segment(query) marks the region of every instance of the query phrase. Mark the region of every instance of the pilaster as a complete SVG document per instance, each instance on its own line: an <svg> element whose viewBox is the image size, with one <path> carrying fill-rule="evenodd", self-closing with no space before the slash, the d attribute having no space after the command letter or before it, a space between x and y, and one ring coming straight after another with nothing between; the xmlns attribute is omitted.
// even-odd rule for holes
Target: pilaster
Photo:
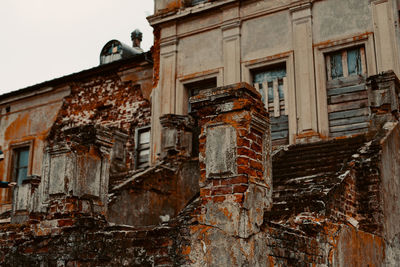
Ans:
<svg viewBox="0 0 400 267"><path fill-rule="evenodd" d="M175 93L177 51L178 40L176 34L176 22L172 22L167 26L163 27L161 32L160 49L160 75L159 86L161 90L161 102L157 103L161 106L161 115L168 114L175 114L176 91Z"/></svg>
<svg viewBox="0 0 400 267"><path fill-rule="evenodd" d="M394 5L391 0L376 0L371 2L374 31L374 37L376 50L377 70L377 74L386 71L392 70L397 74L395 75L400 75L399 45L398 44L399 40L395 37L399 35L399 34L395 27L396 24L393 12L392 11Z"/></svg>
<svg viewBox="0 0 400 267"><path fill-rule="evenodd" d="M317 124L316 99L314 76L313 53L312 22L311 3L308 3L291 9L292 17L293 44L294 50L295 76L295 80L297 119L297 134L301 136L308 133L315 133L318 131Z"/></svg>
<svg viewBox="0 0 400 267"><path fill-rule="evenodd" d="M227 6L222 9L223 14L222 16L223 20L221 28L223 39L224 78L224 85L240 82L241 76L241 69L240 65L241 61L240 42L240 32L241 22L239 18L239 3L235 3L235 4Z"/></svg>

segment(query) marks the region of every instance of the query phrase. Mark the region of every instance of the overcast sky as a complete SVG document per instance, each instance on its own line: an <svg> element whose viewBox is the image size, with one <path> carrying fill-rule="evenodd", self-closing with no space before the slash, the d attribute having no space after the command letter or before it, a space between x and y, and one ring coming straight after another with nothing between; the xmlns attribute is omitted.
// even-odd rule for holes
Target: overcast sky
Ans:
<svg viewBox="0 0 400 267"><path fill-rule="evenodd" d="M153 0L0 0L0 94L19 89L96 66L99 64L99 55L102 48L109 40L116 39L131 46L130 34L135 28L139 28L143 33L142 47L145 51L149 50L153 42L152 29L145 18L153 13Z"/></svg>

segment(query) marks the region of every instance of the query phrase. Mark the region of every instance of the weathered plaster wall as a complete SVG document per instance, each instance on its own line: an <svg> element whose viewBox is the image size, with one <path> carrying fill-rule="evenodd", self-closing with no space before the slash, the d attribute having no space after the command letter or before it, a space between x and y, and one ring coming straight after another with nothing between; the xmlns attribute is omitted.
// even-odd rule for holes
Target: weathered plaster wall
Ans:
<svg viewBox="0 0 400 267"><path fill-rule="evenodd" d="M315 43L336 39L373 31L372 22L372 14L370 2L369 0L330 0L328 1L319 1L314 4L312 12L313 16L313 38Z"/></svg>
<svg viewBox="0 0 400 267"><path fill-rule="evenodd" d="M336 246L334 247L332 260L332 266L344 267L345 266L383 266L385 255L385 242L383 238L375 235L358 230L352 227L343 227L338 234Z"/></svg>
<svg viewBox="0 0 400 267"><path fill-rule="evenodd" d="M290 12L286 10L281 12L270 14L252 19L243 21L241 30L242 34L242 44L241 46L242 60L246 61L254 59L257 59L281 53L286 52L292 49L291 27Z"/></svg>
<svg viewBox="0 0 400 267"><path fill-rule="evenodd" d="M388 241L386 245L385 256L385 264L388 266L396 266L400 261L400 236L399 234L389 242Z"/></svg>
<svg viewBox="0 0 400 267"><path fill-rule="evenodd" d="M41 175L42 167L43 150L46 142L46 138L53 124L62 105L62 98L69 94L69 87L62 87L46 93L31 97L9 102L5 99L0 106L1 113L0 118L0 145L5 157L3 161L0 161L0 180L5 181L10 181L11 177L12 146L25 142L32 142L31 159L28 175ZM8 203L10 195L8 189L0 189L0 203ZM5 111L8 106L10 107L10 113ZM0 211L4 211L1 207Z"/></svg>
<svg viewBox="0 0 400 267"><path fill-rule="evenodd" d="M328 254L331 247L328 243L323 235L317 237L304 235L304 232L298 231L288 228L275 225L265 225L263 232L255 234L244 240L237 237L228 235L219 229L200 225L190 226L191 240L190 246L184 247L183 252L190 252L187 259L190 266L254 266L258 267L281 266L328 266L329 259Z"/></svg>
<svg viewBox="0 0 400 267"><path fill-rule="evenodd" d="M382 201L383 197L381 191L382 181L380 169L381 151L380 139L378 138L366 144L361 150L360 150L354 167L357 173L358 211L358 215L359 229L366 232L382 235L384 219Z"/></svg>
<svg viewBox="0 0 400 267"><path fill-rule="evenodd" d="M167 222L178 215L195 195L199 193L199 187L198 183L199 175L198 162L194 161L188 161L175 168L155 168L146 173L135 178L123 187L115 189L110 188L111 194L110 194L107 218L109 222L139 227L157 225L163 222Z"/></svg>
<svg viewBox="0 0 400 267"><path fill-rule="evenodd" d="M156 15L149 17L150 23L161 30L161 43L165 50L165 57L159 58L166 78L161 80L153 101L161 103L163 108L152 119L157 120L160 115L169 113L184 114L188 95L183 84L215 76L218 86L244 81L252 84L252 70L273 65L278 62L286 64L288 93L285 99L288 103L289 131L289 143L304 142L329 137L329 124L327 116L325 85L327 76L321 68L325 68L325 51L341 49L338 45L351 45L352 41L357 41L366 47L367 74L375 74L375 51L373 35L373 4L366 0L358 1L354 0L304 1L212 1L192 7L183 5L178 1L156 2ZM160 130L156 120L153 124L153 164L156 160L160 145ZM390 40L384 33L374 39L380 40ZM387 23L386 19L381 24Z"/></svg>
<svg viewBox="0 0 400 267"><path fill-rule="evenodd" d="M304 1L282 0L271 0L269 1L244 1L242 4L240 12L241 17L245 17L250 16L255 13L266 10L271 10L272 12L278 9L285 9L289 7L293 3L297 2L300 4L308 1Z"/></svg>
<svg viewBox="0 0 400 267"><path fill-rule="evenodd" d="M221 33L219 29L200 33L183 38L179 40L178 65L178 76L186 75L200 72L221 67L223 64L222 41Z"/></svg>
<svg viewBox="0 0 400 267"><path fill-rule="evenodd" d="M187 35L191 35L191 33L195 33L202 30L203 28L207 27L219 27L222 20L222 15L220 11L218 10L210 10L210 11L206 13L194 14L193 16L186 18L176 25L177 29L177 34L181 36ZM197 22L200 21L200 23Z"/></svg>

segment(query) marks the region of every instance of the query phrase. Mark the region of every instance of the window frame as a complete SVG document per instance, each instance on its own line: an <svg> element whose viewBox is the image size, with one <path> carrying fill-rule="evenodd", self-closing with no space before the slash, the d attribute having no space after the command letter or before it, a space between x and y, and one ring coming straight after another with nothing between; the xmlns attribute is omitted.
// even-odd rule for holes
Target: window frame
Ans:
<svg viewBox="0 0 400 267"><path fill-rule="evenodd" d="M274 65L285 64L286 68L287 94L287 109L289 133L288 140L289 138L289 144L293 144L297 133L297 123L296 100L295 84L294 75L294 55L293 51L288 51L290 52L281 53L274 55L256 59L252 59L244 62L242 62L242 80L252 85L253 79L253 75L252 73L258 69L267 69L273 67Z"/></svg>
<svg viewBox="0 0 400 267"><path fill-rule="evenodd" d="M276 64L272 64L265 67L251 69L252 84L254 84L255 73L264 73L273 71L279 69L284 69L285 71L285 75L286 76L275 78L278 79L278 86L279 102L288 98L287 93L288 95L287 88L285 89L280 83L284 84L284 80L287 80L287 69L286 62L284 61L281 62ZM274 102L275 94L274 90L273 92L273 81L268 81L268 88L263 88L263 90L264 98L268 97L268 105ZM272 90L272 96L270 99L270 83L272 84L271 88ZM282 87L282 91L283 97L281 98L281 89Z"/></svg>
<svg viewBox="0 0 400 267"><path fill-rule="evenodd" d="M202 80L215 78L216 80L217 87L222 86L223 78L223 69L219 68L203 72L192 74L181 76L177 78L177 89L176 94L177 92L175 107L175 113L179 115L187 115L189 111L188 108L188 103L190 96L188 91L186 87L189 84L201 81Z"/></svg>
<svg viewBox="0 0 400 267"><path fill-rule="evenodd" d="M147 126L140 127L135 129L135 169L137 169L149 167L150 163L151 142L151 126L149 125ZM140 148L139 145L140 135L144 132L148 132L149 134L149 140L148 144L146 148ZM142 163L144 164L144 166L140 166L139 157L141 151L145 151L143 150L147 150L149 151L149 155L146 163Z"/></svg>
<svg viewBox="0 0 400 267"><path fill-rule="evenodd" d="M318 129L321 135L327 137L329 136L328 104L327 102L328 76L325 61L325 54L331 53L345 49L349 49L353 47L363 46L365 50L365 59L366 71L364 75L367 77L376 74L376 63L373 33L367 33L357 36L349 36L342 39L332 40L329 42L323 42L314 45L314 58L317 100Z"/></svg>
<svg viewBox="0 0 400 267"><path fill-rule="evenodd" d="M188 96L188 100L190 99L189 98L196 95L200 93L201 90L206 90L214 88L216 88L218 83L217 77L213 76L211 77L209 77L195 81L185 83L184 86L186 92ZM188 115L192 110L191 109L191 105L188 101L187 106L187 111ZM215 81L215 86L207 86L211 83L214 83ZM194 89L195 90L198 90L197 94L193 94ZM198 85L197 87L196 89L196 85ZM206 86L203 85L205 84Z"/></svg>
<svg viewBox="0 0 400 267"><path fill-rule="evenodd" d="M14 148L12 152L13 154L12 179L14 183L15 182L19 185L21 185L26 178L28 177L29 161L30 147L28 146L20 146L22 147ZM28 153L25 165L20 165L21 158L22 152L26 152ZM22 169L26 169L26 174L24 179L20 181L19 180L20 172Z"/></svg>
<svg viewBox="0 0 400 267"><path fill-rule="evenodd" d="M7 167L8 171L7 173L8 175L8 182L17 182L16 180L14 167L16 163L16 150L20 149L24 147L29 147L28 164L27 173L27 177L31 176L32 174L32 165L34 152L33 147L34 149L34 139L29 139L31 140L23 141L16 141L11 143L8 148L8 158L9 158ZM11 203L12 201L12 190L7 190L7 194L6 199L7 203ZM18 184L15 186L19 186Z"/></svg>
<svg viewBox="0 0 400 267"><path fill-rule="evenodd" d="M15 168L17 163L16 161L18 160L17 155L17 150L19 150L26 147L29 149L28 161L27 172L27 177L31 175L32 173L32 167L33 151L34 139L22 142L17 142L10 144L9 149L10 153L9 170L8 175L9 173L9 181L13 182L17 182L16 177L16 170Z"/></svg>
<svg viewBox="0 0 400 267"><path fill-rule="evenodd" d="M324 53L325 59L326 76L327 82L327 87L331 81L351 79L351 77L355 77L361 75L365 77L368 71L368 70L366 62L365 47L364 45L355 45L357 46L352 46L326 53ZM356 74L351 75L349 72L348 61L348 51L352 50L356 50L354 49L359 49L360 52L361 74ZM338 53L336 54L341 53L342 70L342 77L332 78L332 74L331 61L332 55Z"/></svg>

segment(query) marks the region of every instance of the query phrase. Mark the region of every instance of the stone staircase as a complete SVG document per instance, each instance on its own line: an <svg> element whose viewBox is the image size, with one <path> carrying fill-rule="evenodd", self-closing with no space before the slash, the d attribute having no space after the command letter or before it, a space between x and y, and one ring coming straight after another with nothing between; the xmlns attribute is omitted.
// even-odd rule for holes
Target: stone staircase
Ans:
<svg viewBox="0 0 400 267"><path fill-rule="evenodd" d="M339 139L308 144L302 144L290 146L287 151L281 151L273 157L273 209L265 214L271 220L279 220L286 219L302 212L319 212L325 208L326 198L328 192L337 184L341 182L339 176L345 169L349 160L366 141L364 135L360 135L355 137L343 139Z"/></svg>

